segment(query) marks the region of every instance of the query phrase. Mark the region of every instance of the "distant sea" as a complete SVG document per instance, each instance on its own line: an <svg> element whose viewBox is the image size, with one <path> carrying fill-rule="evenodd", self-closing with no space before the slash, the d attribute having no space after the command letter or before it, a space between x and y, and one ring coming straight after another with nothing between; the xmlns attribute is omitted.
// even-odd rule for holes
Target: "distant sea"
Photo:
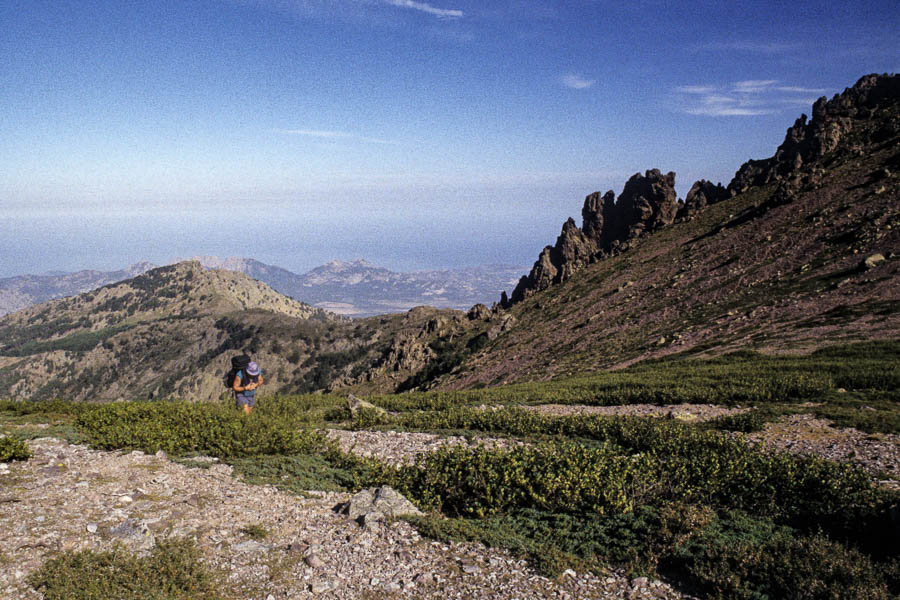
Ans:
<svg viewBox="0 0 900 600"><path fill-rule="evenodd" d="M451 221L403 220L376 219L339 223L306 220L300 215L289 216L280 221L254 219L252 215L224 215L220 218L200 218L130 217L97 215L62 218L5 218L0 225L0 277L87 269L115 270L142 260L164 264L180 256L208 255L249 257L301 273L333 259L349 260L361 257L375 264L399 271L451 268L489 264L531 264L545 244L554 242L561 223L559 218L546 219L533 215L476 222L463 217Z"/></svg>

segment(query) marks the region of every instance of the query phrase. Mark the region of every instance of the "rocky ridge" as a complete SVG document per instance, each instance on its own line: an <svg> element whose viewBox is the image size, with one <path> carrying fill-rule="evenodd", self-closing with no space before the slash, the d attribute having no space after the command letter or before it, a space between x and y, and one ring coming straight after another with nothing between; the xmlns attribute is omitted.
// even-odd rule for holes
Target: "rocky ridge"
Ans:
<svg viewBox="0 0 900 600"><path fill-rule="evenodd" d="M507 308L550 286L564 281L588 264L629 249L636 238L681 220L694 218L707 207L754 188L777 181L778 187L768 205L775 205L789 200L802 190L822 180L822 170L850 156L862 156L866 149L897 137L900 132L900 120L889 112L896 109L900 95L900 75L873 75L864 76L853 86L829 100L823 96L814 103L810 121L804 113L787 131L785 139L771 158L760 160L750 160L742 165L726 188L704 180L695 181L683 203L678 200L674 188L675 172L664 174L656 169L632 176L617 199L611 190L602 195L596 192L586 197L582 210L583 223L580 230L572 218L565 223L555 245L545 247L529 274L522 277L510 296L501 295L501 305Z"/></svg>
<svg viewBox="0 0 900 600"><path fill-rule="evenodd" d="M501 305L507 308L542 290L566 280L585 266L601 258L627 250L634 239L673 223L680 209L675 190L675 172L663 174L654 168L643 175L637 173L629 179L617 201L612 190L602 194L596 192L586 197L582 210L583 226L579 229L573 219L567 220L555 245L545 247L529 274L522 277L509 298L501 295ZM695 201L692 206L698 205L700 201Z"/></svg>
<svg viewBox="0 0 900 600"><path fill-rule="evenodd" d="M741 166L727 187L732 194L775 181L790 180L803 175L804 167L827 167L847 156L862 156L867 149L900 135L900 119L884 113L897 106L900 95L900 75L883 75L871 74L863 77L853 86L834 96L831 100L821 96L812 106L811 120L803 113L787 131L785 138L772 157L761 160L750 160Z"/></svg>
<svg viewBox="0 0 900 600"><path fill-rule="evenodd" d="M838 129L837 145L808 145L812 148L833 148L822 157L791 162L789 177L772 171L767 183L729 191L702 181L692 187L691 199L676 212L675 222L627 239L627 251L591 254L596 244L584 242L588 231L597 236L597 214L611 202L612 194L589 196L582 229L569 221L556 245L546 250L503 313L515 317L515 324L437 385L452 388L539 380L624 366L640 360L683 352L707 356L744 348L766 353L807 352L828 344L900 336L900 148L900 75L866 76L859 83L830 101L818 101L815 116L799 133L788 133L789 140L819 136L832 142ZM652 179L664 186L664 176L652 174ZM769 165L787 165L786 158Z"/></svg>

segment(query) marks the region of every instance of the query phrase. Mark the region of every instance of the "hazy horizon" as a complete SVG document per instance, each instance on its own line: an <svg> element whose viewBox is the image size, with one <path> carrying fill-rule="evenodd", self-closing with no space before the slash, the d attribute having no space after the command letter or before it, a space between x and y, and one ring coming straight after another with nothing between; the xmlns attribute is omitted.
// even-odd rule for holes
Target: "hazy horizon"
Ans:
<svg viewBox="0 0 900 600"><path fill-rule="evenodd" d="M680 196L699 178L727 183L745 160L772 156L786 129L820 96L832 96L869 72L898 71L900 11L888 0L860 4L816 1L672 4L664 1L612 5L598 1L352 0L202 0L183 2L39 1L0 4L0 48L6 61L0 73L0 252L0 276L53 271L120 268L138 260L165 261L179 255L247 256L300 273L334 258L362 257L399 272L494 263L531 264L571 215L579 222L582 198L595 191L620 191L630 175L653 168L676 171Z"/></svg>

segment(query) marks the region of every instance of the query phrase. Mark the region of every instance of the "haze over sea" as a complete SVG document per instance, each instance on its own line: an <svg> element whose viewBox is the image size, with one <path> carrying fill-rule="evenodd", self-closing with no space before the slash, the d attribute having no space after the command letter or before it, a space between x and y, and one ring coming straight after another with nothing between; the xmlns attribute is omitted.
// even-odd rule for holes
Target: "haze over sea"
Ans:
<svg viewBox="0 0 900 600"><path fill-rule="evenodd" d="M676 171L682 196L699 177L727 183L743 160L771 155L787 126L819 96L833 94L865 73L898 71L900 16L895 0L857 2L752 0L740 3L702 1L694 3L512 0L200 0L181 2L113 0L0 2L0 253L0 276L86 268L115 269L143 259L162 264L175 257L206 254L247 256L301 272L334 258L362 257L395 270L446 268L489 263L528 264L589 192L621 189L630 174L652 168Z"/></svg>

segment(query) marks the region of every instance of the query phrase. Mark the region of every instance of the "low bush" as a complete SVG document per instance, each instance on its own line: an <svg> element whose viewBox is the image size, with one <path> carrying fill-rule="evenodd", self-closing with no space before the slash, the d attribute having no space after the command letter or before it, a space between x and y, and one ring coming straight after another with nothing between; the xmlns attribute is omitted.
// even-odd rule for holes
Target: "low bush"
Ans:
<svg viewBox="0 0 900 600"><path fill-rule="evenodd" d="M876 392L865 394L843 393L830 396L827 402L811 409L817 416L830 420L838 427L851 427L869 433L882 433L895 434L900 433L900 392Z"/></svg>
<svg viewBox="0 0 900 600"><path fill-rule="evenodd" d="M153 403L120 403L104 405L78 416L76 423L92 446L105 449L131 448L153 453L161 450L174 455L193 453L225 458L259 455L317 453L331 447L332 443L321 433L299 430L290 421L263 414L244 415L232 409L218 406L177 402L157 402Z"/></svg>
<svg viewBox="0 0 900 600"><path fill-rule="evenodd" d="M678 574L680 579L708 598L757 600L762 598L807 599L847 598L860 600L896 598L900 581L896 576L896 559L889 561L888 568L860 552L819 535L803 535L786 527L780 527L767 520L729 513L727 517L714 520L709 526L697 532L663 558L661 568Z"/></svg>
<svg viewBox="0 0 900 600"><path fill-rule="evenodd" d="M106 600L113 598L120 600L220 600L225 598L217 588L215 576L200 562L198 549L192 541L184 539L159 541L148 557L139 557L119 549L108 552L83 551L65 554L47 561L28 577L29 584L42 593L45 600Z"/></svg>
<svg viewBox="0 0 900 600"><path fill-rule="evenodd" d="M308 454L286 456L258 456L229 459L228 463L233 466L236 473L250 484L271 485L302 495L309 491L324 491L345 492L354 490L361 475L351 467L336 466L324 456Z"/></svg>
<svg viewBox="0 0 900 600"><path fill-rule="evenodd" d="M0 412L6 413L18 416L37 414L47 414L74 415L91 410L99 405L94 404L73 402L59 399L35 401L9 400L0 400Z"/></svg>
<svg viewBox="0 0 900 600"><path fill-rule="evenodd" d="M655 573L659 562L671 549L715 518L715 514L707 508L688 505L665 505L661 507L640 506L630 513L608 515L564 514L534 509L520 509L482 519L415 517L407 519L426 537L443 541L459 540L480 542L488 546L505 548L517 555L527 557L547 576L556 576L569 567L579 571L591 570L599 574L612 564L632 575L650 575Z"/></svg>
<svg viewBox="0 0 900 600"><path fill-rule="evenodd" d="M254 524L250 524L240 529L240 533L244 534L254 540L261 540L267 538L269 534L268 530L262 524L256 523Z"/></svg>
<svg viewBox="0 0 900 600"><path fill-rule="evenodd" d="M391 411L438 410L464 405L495 404L529 404L548 403L593 405L710 403L730 406L801 402L821 399L841 388L863 392L868 396L876 393L889 394L897 401L900 378L896 365L900 355L900 341L880 341L838 346L821 350L805 356L774 356L745 351L706 359L677 355L655 360L648 360L620 370L563 378L548 382L525 383L465 391L435 391L373 397L368 400Z"/></svg>
<svg viewBox="0 0 900 600"><path fill-rule="evenodd" d="M15 460L27 460L32 456L31 452L27 444L20 440L7 437L0 437L0 462L9 462Z"/></svg>
<svg viewBox="0 0 900 600"><path fill-rule="evenodd" d="M648 490L656 479L651 462L645 458L622 456L605 447L593 448L574 443L558 443L535 446L521 446L511 450L495 449L468 449L460 446L444 448L424 456L416 464L400 467L396 475L398 486L425 506L438 509L449 515L483 517L512 509L531 508L561 512L583 511L598 514L628 512L638 503L645 501Z"/></svg>
<svg viewBox="0 0 900 600"><path fill-rule="evenodd" d="M608 469L607 478L629 460L628 481L635 493L621 490L625 498L637 498L646 503L674 502L707 504L714 507L734 508L806 527L843 527L836 515L848 515L843 521L858 517L864 511L878 510L888 501L884 492L877 490L866 473L856 467L814 457L764 451L731 436L675 421L651 418L587 416L548 417L518 408L495 411L462 408L431 413L413 413L400 419L401 423L423 429L462 429L519 436L553 436L562 448L570 447L574 438L604 448L591 456L584 450L550 450L552 443L539 446L546 457L528 456L528 460L554 474ZM429 504L434 496L443 498L447 514L472 514L456 508L451 497L478 507L485 515L509 507L506 497L482 495L476 489L480 480L502 482L503 487L524 486L524 497L531 497L530 487L540 480L540 474L526 469L527 475L520 478L521 464L514 452L457 449L429 455L419 467L429 473L409 489ZM628 502L605 504L607 510L633 506ZM538 502L515 506L544 508ZM556 505L556 510L573 510L573 506ZM408 468L402 471L405 477L416 479ZM598 489L615 480L602 479ZM506 496L514 493L505 488ZM498 502L495 507L483 505Z"/></svg>
<svg viewBox="0 0 900 600"><path fill-rule="evenodd" d="M382 410L376 408L366 407L359 407L351 418L351 427L357 430L384 425L391 423L391 418Z"/></svg>
<svg viewBox="0 0 900 600"><path fill-rule="evenodd" d="M682 589L705 598L761 600L768 598L803 599L864 598L883 599L896 597L900 584L898 561L893 558L880 562L857 550L817 534L806 534L763 517L756 517L737 511L724 511L720 514L703 505L665 504L657 506L643 506L630 513L611 515L565 514L529 509L514 511L482 519L417 517L407 519L426 537L446 541L476 541L492 547L505 547L516 555L527 557L544 575L555 576L569 568L602 574L610 563L631 575L662 575L681 584Z"/></svg>

